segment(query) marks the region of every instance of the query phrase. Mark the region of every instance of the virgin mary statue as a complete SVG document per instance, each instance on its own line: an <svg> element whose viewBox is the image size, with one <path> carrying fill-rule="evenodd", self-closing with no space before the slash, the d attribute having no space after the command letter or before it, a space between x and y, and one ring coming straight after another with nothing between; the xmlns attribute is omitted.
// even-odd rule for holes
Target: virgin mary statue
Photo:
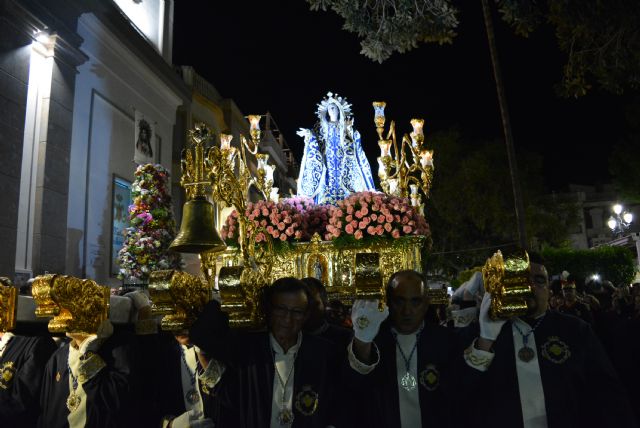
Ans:
<svg viewBox="0 0 640 428"><path fill-rule="evenodd" d="M297 134L304 138L305 145L297 187L297 195L312 197L317 204L333 204L345 198L351 193L368 190L375 190L373 179L370 166L362 148L359 132L353 128L353 118L351 112L351 106L344 98L330 92L318 105L317 114L318 120L312 130L301 128Z"/></svg>

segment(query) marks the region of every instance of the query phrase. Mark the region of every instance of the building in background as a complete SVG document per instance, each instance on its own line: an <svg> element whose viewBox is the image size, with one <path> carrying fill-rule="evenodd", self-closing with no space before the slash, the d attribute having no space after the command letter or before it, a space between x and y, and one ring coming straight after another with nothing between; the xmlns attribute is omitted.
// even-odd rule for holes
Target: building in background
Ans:
<svg viewBox="0 0 640 428"><path fill-rule="evenodd" d="M128 184L132 183L136 166L133 161L136 110L153 128L153 161L171 169L174 145L184 145L183 131L176 131L176 116L179 108L187 108L190 101L188 90L171 65L173 0L115 1L85 0L5 0L0 3L0 91L1 176L3 190L0 201L5 208L0 219L0 237L5 244L0 251L0 274L22 280L45 272L62 273L94 279L103 284L115 284L114 260L115 224L126 215Z"/></svg>
<svg viewBox="0 0 640 428"><path fill-rule="evenodd" d="M161 164L172 173L172 191L176 217L180 220L184 193L180 186L180 154L186 143L186 132L197 122L205 122L217 133L233 133L237 146L241 134L249 137L249 127L244 115L232 99L222 97L214 87L189 67L172 66L173 0L0 0L0 175L2 212L0 216L0 276L12 277L18 285L30 277L49 272L93 279L104 285L118 285L116 258L123 239L122 231L128 224L128 208L136 164L133 160L136 144L144 136L150 161ZM261 149L277 167L274 180L282 196L294 192L298 165L269 113L262 121L263 135ZM225 212L220 212L217 225L221 227Z"/></svg>

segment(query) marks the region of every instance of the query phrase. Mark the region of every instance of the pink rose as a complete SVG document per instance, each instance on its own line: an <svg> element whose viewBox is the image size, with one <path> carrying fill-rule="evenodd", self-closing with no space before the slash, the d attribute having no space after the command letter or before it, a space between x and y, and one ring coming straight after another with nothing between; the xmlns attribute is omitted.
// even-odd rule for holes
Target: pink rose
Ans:
<svg viewBox="0 0 640 428"><path fill-rule="evenodd" d="M359 210L355 212L355 214L356 218L361 219L362 219L363 215L363 213Z"/></svg>
<svg viewBox="0 0 640 428"><path fill-rule="evenodd" d="M285 228L286 227L284 223L283 222L279 222L277 226L278 230L283 231Z"/></svg>
<svg viewBox="0 0 640 428"><path fill-rule="evenodd" d="M354 230L354 228L350 225L352 224L347 224L345 228L345 231L349 234L353 234Z"/></svg>
<svg viewBox="0 0 640 428"><path fill-rule="evenodd" d="M353 220L353 216L351 215L347 215L345 219L345 221L350 222Z"/></svg>
<svg viewBox="0 0 640 428"><path fill-rule="evenodd" d="M386 221L386 217L385 215L381 215L377 217L377 222L381 224L385 222Z"/></svg>
<svg viewBox="0 0 640 428"><path fill-rule="evenodd" d="M263 207L261 212L263 216L267 217L270 214L268 209L265 207Z"/></svg>
<svg viewBox="0 0 640 428"><path fill-rule="evenodd" d="M405 234L410 234L412 232L412 228L410 226L406 225L402 227L402 229Z"/></svg>
<svg viewBox="0 0 640 428"><path fill-rule="evenodd" d="M360 230L356 230L354 234L354 238L358 240L362 239L363 235L362 231Z"/></svg>
<svg viewBox="0 0 640 428"><path fill-rule="evenodd" d="M395 239L399 238L400 237L400 233L398 229L394 229L391 234L391 236Z"/></svg>
<svg viewBox="0 0 640 428"><path fill-rule="evenodd" d="M266 227L267 232L270 234L272 234L273 230L274 230L273 226L270 225Z"/></svg>
<svg viewBox="0 0 640 428"><path fill-rule="evenodd" d="M378 216L377 214L373 213L372 213L370 217L372 221L376 221Z"/></svg>
<svg viewBox="0 0 640 428"><path fill-rule="evenodd" d="M374 226L368 226L367 229L367 233L370 235L374 235L376 232L376 230Z"/></svg>
<svg viewBox="0 0 640 428"><path fill-rule="evenodd" d="M384 233L384 229L382 225L377 225L375 229L376 229L376 234L381 235Z"/></svg>
<svg viewBox="0 0 640 428"><path fill-rule="evenodd" d="M264 239L265 241L265 235L261 232L256 235L255 242L258 243L263 241Z"/></svg>
<svg viewBox="0 0 640 428"><path fill-rule="evenodd" d="M301 239L302 237L302 231L299 230L295 232L295 239Z"/></svg>
<svg viewBox="0 0 640 428"><path fill-rule="evenodd" d="M254 209L252 213L254 217L256 217L260 215L260 210L256 208L257 209Z"/></svg>
<svg viewBox="0 0 640 428"><path fill-rule="evenodd" d="M390 231L391 233L392 227L390 223L386 223L384 226L385 231L389 233Z"/></svg>
<svg viewBox="0 0 640 428"><path fill-rule="evenodd" d="M353 210L353 206L348 206L346 209L347 214L353 214L354 208Z"/></svg>
<svg viewBox="0 0 640 428"><path fill-rule="evenodd" d="M367 208L366 204L361 208L361 212L363 216L368 214L369 212L368 208Z"/></svg>
<svg viewBox="0 0 640 428"><path fill-rule="evenodd" d="M272 233L271 234L274 239L277 239L278 238L280 234L278 230L274 229Z"/></svg>
<svg viewBox="0 0 640 428"><path fill-rule="evenodd" d="M403 216L402 219L401 223L404 225L407 225L409 221L409 218L407 216Z"/></svg>
<svg viewBox="0 0 640 428"><path fill-rule="evenodd" d="M279 239L282 241L286 241L287 239L287 235L283 233L283 234L280 235Z"/></svg>
<svg viewBox="0 0 640 428"><path fill-rule="evenodd" d="M260 226L262 227L266 227L267 225L267 221L263 219L263 220L260 221Z"/></svg>
<svg viewBox="0 0 640 428"><path fill-rule="evenodd" d="M367 223L363 221L362 221L358 223L358 228L361 229L366 229L367 227Z"/></svg>
<svg viewBox="0 0 640 428"><path fill-rule="evenodd" d="M352 220L350 223L354 229L358 228L359 224L359 222L355 220Z"/></svg>
<svg viewBox="0 0 640 428"><path fill-rule="evenodd" d="M292 236L294 233L294 229L292 227L288 227L286 230L287 237L288 236Z"/></svg>

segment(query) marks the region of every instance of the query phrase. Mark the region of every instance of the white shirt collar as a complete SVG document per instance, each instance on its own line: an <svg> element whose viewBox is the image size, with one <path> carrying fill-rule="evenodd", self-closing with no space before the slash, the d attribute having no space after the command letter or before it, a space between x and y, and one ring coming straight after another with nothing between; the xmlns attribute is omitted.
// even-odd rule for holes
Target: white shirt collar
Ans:
<svg viewBox="0 0 640 428"><path fill-rule="evenodd" d="M273 335L273 334L269 333L270 340L271 346L276 354L287 355L291 355L295 354L298 350L301 344L302 340L302 332L299 332L296 344L290 348L286 353L284 351Z"/></svg>

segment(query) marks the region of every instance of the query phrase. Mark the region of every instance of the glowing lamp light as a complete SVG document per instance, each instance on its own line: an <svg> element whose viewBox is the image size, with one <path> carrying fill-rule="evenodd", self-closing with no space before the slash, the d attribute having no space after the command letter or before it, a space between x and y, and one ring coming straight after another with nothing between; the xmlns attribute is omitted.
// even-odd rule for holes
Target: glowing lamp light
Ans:
<svg viewBox="0 0 640 428"><path fill-rule="evenodd" d="M392 142L392 140L381 140L378 142L381 152L381 157L385 157L390 156L390 150Z"/></svg>
<svg viewBox="0 0 640 428"><path fill-rule="evenodd" d="M394 178L395 179L389 179L388 181L389 189L389 193L392 195L396 194L398 187L398 180Z"/></svg>
<svg viewBox="0 0 640 428"><path fill-rule="evenodd" d="M46 44L50 42L50 35L48 32L44 31L37 31L34 36L37 41L43 44Z"/></svg>
<svg viewBox="0 0 640 428"><path fill-rule="evenodd" d="M623 208L621 204L615 204L612 208L615 214L618 215L622 213Z"/></svg>
<svg viewBox="0 0 640 428"><path fill-rule="evenodd" d="M273 182L274 167L272 166L267 164L264 168L265 172L265 180Z"/></svg>
<svg viewBox="0 0 640 428"><path fill-rule="evenodd" d="M260 170L266 170L268 166L269 154L258 154L257 156L256 154L257 164L257 168Z"/></svg>
<svg viewBox="0 0 640 428"><path fill-rule="evenodd" d="M627 212L623 214L623 220L628 224L632 222L633 220L633 214L628 212Z"/></svg>
<svg viewBox="0 0 640 428"><path fill-rule="evenodd" d="M591 279L594 281L600 281L600 275L598 274L593 274L592 276L591 274Z"/></svg>
<svg viewBox="0 0 640 428"><path fill-rule="evenodd" d="M617 221L614 217L610 217L607 222L608 227L612 230L615 230L617 226Z"/></svg>
<svg viewBox="0 0 640 428"><path fill-rule="evenodd" d="M277 187L272 187L269 198L270 198L270 200L277 203L279 200L279 188Z"/></svg>
<svg viewBox="0 0 640 428"><path fill-rule="evenodd" d="M231 146L230 145L233 138L233 135L229 134L221 134L220 137L221 145L221 149L224 150L229 150Z"/></svg>
<svg viewBox="0 0 640 428"><path fill-rule="evenodd" d="M383 102L373 102L372 104L374 108L374 122L377 128L378 127L383 127L385 122L385 117L384 110L386 106L386 102L381 101Z"/></svg>
<svg viewBox="0 0 640 428"><path fill-rule="evenodd" d="M413 118L410 122L413 128L413 133L417 136L423 136L424 134L423 133L424 121L423 119L419 119Z"/></svg>
<svg viewBox="0 0 640 428"><path fill-rule="evenodd" d="M422 168L433 167L433 151L431 150L422 150L420 153L420 161Z"/></svg>
<svg viewBox="0 0 640 428"><path fill-rule="evenodd" d="M260 115L250 115L249 114L248 119L250 123L250 130L255 131L259 131L260 129L259 123L262 116Z"/></svg>

